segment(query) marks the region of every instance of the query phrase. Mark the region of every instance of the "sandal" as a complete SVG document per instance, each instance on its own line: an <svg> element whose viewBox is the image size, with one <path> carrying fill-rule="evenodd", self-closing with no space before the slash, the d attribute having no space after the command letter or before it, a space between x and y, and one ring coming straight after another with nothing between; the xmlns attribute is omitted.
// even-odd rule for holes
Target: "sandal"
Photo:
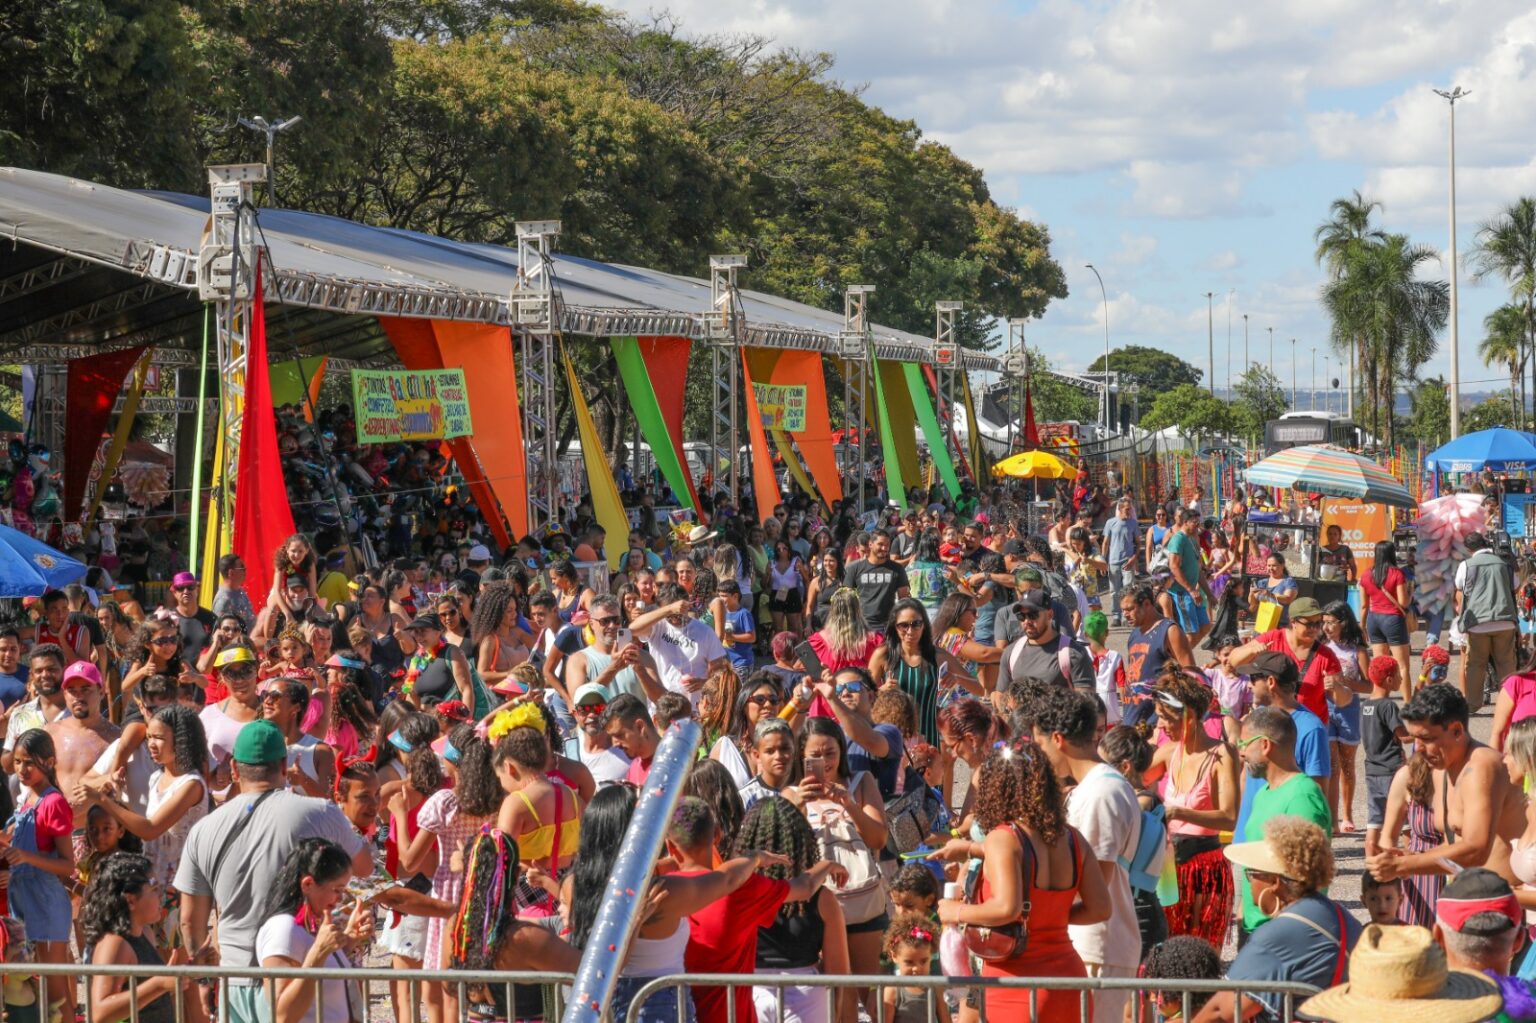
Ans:
<svg viewBox="0 0 1536 1023"><path fill-rule="evenodd" d="M1353 821L1347 820L1340 821L1339 830L1341 834L1351 834L1356 832L1356 827Z"/></svg>

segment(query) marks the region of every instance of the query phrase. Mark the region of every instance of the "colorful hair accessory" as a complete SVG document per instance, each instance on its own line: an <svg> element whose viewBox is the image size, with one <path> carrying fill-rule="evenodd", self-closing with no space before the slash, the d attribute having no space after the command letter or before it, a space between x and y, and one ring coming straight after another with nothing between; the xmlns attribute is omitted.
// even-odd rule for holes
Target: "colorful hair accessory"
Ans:
<svg viewBox="0 0 1536 1023"><path fill-rule="evenodd" d="M931 945L934 941L934 936L931 930L918 927L913 927L908 931L908 936Z"/></svg>
<svg viewBox="0 0 1536 1023"><path fill-rule="evenodd" d="M448 763L455 764L459 763L461 757L460 752L451 742L445 742L442 751L443 757Z"/></svg>
<svg viewBox="0 0 1536 1023"><path fill-rule="evenodd" d="M393 732L389 732L389 744L402 753L408 753L415 748L406 737L400 734L400 729L396 728Z"/></svg>
<svg viewBox="0 0 1536 1023"><path fill-rule="evenodd" d="M545 727L543 715L538 706L532 703L524 703L497 714L491 722L486 735L490 741L496 741L517 727L529 727L543 731Z"/></svg>
<svg viewBox="0 0 1536 1023"><path fill-rule="evenodd" d="M1158 689L1154 689L1152 694L1157 701L1176 710L1185 710L1185 705L1182 701L1163 690Z"/></svg>

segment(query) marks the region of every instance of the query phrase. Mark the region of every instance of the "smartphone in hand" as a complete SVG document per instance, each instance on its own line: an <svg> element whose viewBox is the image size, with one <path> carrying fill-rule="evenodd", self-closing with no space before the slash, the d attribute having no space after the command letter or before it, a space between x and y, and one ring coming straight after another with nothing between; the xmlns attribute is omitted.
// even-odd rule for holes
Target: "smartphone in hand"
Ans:
<svg viewBox="0 0 1536 1023"><path fill-rule="evenodd" d="M819 659L811 643L807 641L799 644L794 648L795 656L809 676L812 683L818 683L825 669Z"/></svg>

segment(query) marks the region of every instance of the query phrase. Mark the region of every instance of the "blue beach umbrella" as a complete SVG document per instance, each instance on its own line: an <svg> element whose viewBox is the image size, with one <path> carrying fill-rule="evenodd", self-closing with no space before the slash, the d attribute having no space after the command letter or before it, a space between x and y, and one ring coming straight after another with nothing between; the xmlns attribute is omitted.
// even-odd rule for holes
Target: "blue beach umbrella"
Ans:
<svg viewBox="0 0 1536 1023"><path fill-rule="evenodd" d="M86 565L16 529L0 524L0 597L40 596L48 589L58 588L81 579L87 571Z"/></svg>

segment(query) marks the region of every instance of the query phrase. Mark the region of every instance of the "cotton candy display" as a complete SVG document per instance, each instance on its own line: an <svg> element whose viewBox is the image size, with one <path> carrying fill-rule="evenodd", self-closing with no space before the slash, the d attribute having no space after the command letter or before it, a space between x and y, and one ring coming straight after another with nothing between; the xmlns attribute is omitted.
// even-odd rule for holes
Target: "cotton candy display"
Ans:
<svg viewBox="0 0 1536 1023"><path fill-rule="evenodd" d="M1422 503L1416 525L1419 535L1415 564L1414 595L1421 611L1427 615L1451 605L1455 587L1454 581L1457 566L1469 555L1464 541L1467 535L1485 529L1486 519L1480 495L1452 494Z"/></svg>

